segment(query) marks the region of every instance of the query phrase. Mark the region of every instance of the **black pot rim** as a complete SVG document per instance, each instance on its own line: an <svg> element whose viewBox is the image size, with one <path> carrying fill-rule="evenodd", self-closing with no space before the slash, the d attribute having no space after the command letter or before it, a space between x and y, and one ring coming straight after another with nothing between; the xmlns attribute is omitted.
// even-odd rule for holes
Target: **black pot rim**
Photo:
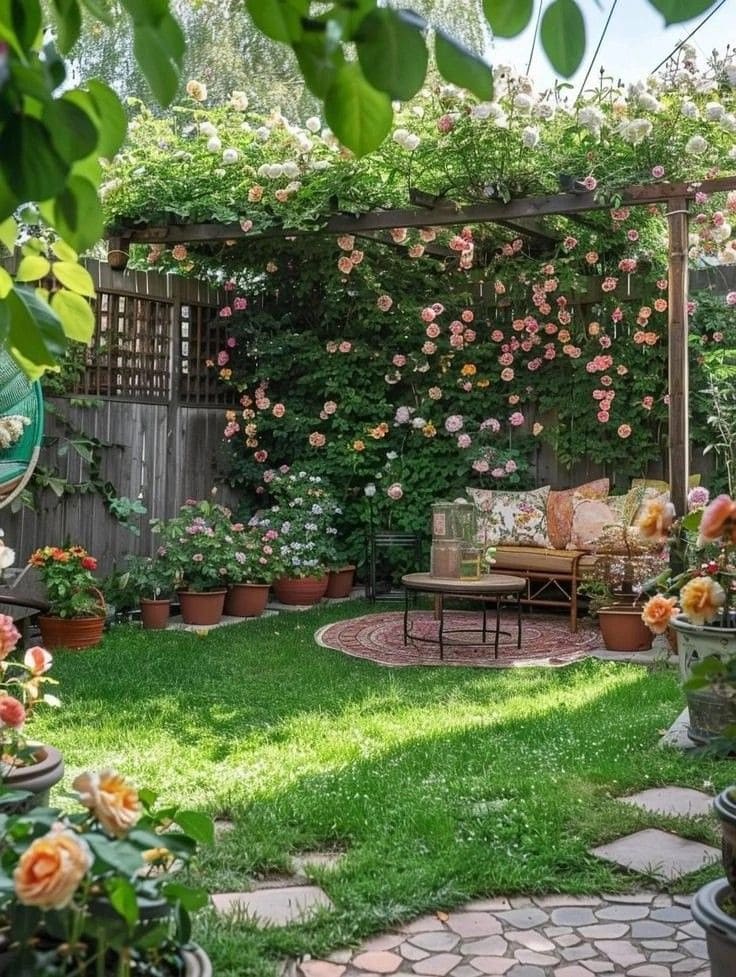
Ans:
<svg viewBox="0 0 736 977"><path fill-rule="evenodd" d="M714 809L720 818L736 826L736 787L733 786L726 789L716 796L713 803Z"/></svg>
<svg viewBox="0 0 736 977"><path fill-rule="evenodd" d="M720 878L704 886L696 892L691 905L691 909L694 919L705 929L707 934L713 933L722 939L736 946L736 917L730 916L721 909L720 902L734 892L726 878Z"/></svg>

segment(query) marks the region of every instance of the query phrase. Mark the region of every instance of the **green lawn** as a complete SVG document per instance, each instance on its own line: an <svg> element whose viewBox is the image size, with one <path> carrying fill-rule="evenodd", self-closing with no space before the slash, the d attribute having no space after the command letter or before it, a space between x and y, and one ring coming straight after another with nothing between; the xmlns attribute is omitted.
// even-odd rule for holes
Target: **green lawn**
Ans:
<svg viewBox="0 0 736 977"><path fill-rule="evenodd" d="M261 620L200 636L120 627L106 635L102 647L82 653L58 653L54 670L65 706L34 721L34 734L64 751L68 782L81 768L114 766L140 785L150 785L168 800L190 803L236 824L201 861L201 881L213 891L246 888L249 875L285 868L290 852L339 848L347 853L336 873L315 873L337 908L308 925L261 932L240 921L224 922L206 914L198 923L197 938L210 950L218 977L270 974L275 961L290 953L323 954L430 908L448 908L478 894L625 891L647 880L618 874L585 853L588 847L644 826L669 826L688 836L714 842L717 837L708 822L667 821L616 803L612 798L639 788L667 783L719 790L734 779L732 763L694 758L656 748L658 738L684 705L674 671L591 661L560 669L385 669L317 647L312 637L317 626L368 610L362 602Z"/></svg>

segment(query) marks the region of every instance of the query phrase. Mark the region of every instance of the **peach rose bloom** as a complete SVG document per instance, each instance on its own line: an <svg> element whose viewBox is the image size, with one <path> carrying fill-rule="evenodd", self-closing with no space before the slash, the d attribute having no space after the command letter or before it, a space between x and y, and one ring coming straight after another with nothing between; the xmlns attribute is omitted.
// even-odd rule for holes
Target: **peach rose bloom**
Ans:
<svg viewBox="0 0 736 977"><path fill-rule="evenodd" d="M31 671L33 675L40 675L45 673L51 668L53 660L52 656L47 650L40 646L35 646L28 649L24 655L24 663Z"/></svg>
<svg viewBox="0 0 736 977"><path fill-rule="evenodd" d="M85 772L76 777L73 783L74 789L78 791L80 802L89 809L108 833L118 837L124 836L138 821L141 808L137 792L123 777L111 770L104 770L98 773Z"/></svg>
<svg viewBox="0 0 736 977"><path fill-rule="evenodd" d="M643 607L641 617L646 626L655 634L663 634L672 620L680 611L675 597L668 598L658 594L649 599Z"/></svg>
<svg viewBox="0 0 736 977"><path fill-rule="evenodd" d="M675 516L675 509L672 503L663 501L659 499L650 499L645 503L642 514L637 521L638 527L643 536L661 538L666 537L673 523Z"/></svg>
<svg viewBox="0 0 736 977"><path fill-rule="evenodd" d="M91 866L93 859L85 842L70 831L55 831L35 840L21 856L13 874L15 892L19 901L24 905L35 906L45 910L59 910L69 905L82 879Z"/></svg>
<svg viewBox="0 0 736 977"><path fill-rule="evenodd" d="M700 626L715 619L720 609L724 605L726 595L721 585L710 577L695 577L682 587L680 594L680 599L682 611L689 619L691 623Z"/></svg>
<svg viewBox="0 0 736 977"><path fill-rule="evenodd" d="M720 539L729 522L736 520L736 503L728 495L722 494L713 499L703 512L699 530L699 543L706 542ZM730 535L733 542L733 528Z"/></svg>

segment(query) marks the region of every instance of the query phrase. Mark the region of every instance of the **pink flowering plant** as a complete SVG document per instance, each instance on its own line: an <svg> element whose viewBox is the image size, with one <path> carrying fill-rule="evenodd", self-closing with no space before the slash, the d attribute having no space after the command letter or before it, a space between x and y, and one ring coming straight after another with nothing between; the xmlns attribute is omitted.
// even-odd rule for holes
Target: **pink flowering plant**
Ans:
<svg viewBox="0 0 736 977"><path fill-rule="evenodd" d="M238 535L235 548L228 563L227 583L239 583L269 584L283 574L284 567L280 553L279 533L275 528L252 525Z"/></svg>
<svg viewBox="0 0 736 977"><path fill-rule="evenodd" d="M14 766L21 766L33 761L37 749L26 738L26 725L40 705L58 707L60 703L57 697L46 690L45 686L54 686L58 684L48 673L53 663L52 655L40 646L31 647L24 652L22 658L10 657L20 641L20 636L10 615L0 614L0 768L6 772Z"/></svg>
<svg viewBox="0 0 736 977"><path fill-rule="evenodd" d="M181 507L177 516L165 521L157 520L152 521L153 531L159 535L161 540L157 555L173 569L180 584L187 589L200 592L225 587L234 566L234 554L238 549L246 527L241 523L233 521L231 509L209 500L189 500Z"/></svg>

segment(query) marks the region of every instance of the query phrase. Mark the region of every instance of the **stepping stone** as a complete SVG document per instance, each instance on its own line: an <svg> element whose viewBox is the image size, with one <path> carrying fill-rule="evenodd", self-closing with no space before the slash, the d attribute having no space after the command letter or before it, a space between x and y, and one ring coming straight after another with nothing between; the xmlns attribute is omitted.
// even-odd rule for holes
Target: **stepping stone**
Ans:
<svg viewBox="0 0 736 977"><path fill-rule="evenodd" d="M549 940L539 932L531 931L513 931L509 930L504 933L505 938L522 946L531 951L540 952L548 952L554 950L554 943Z"/></svg>
<svg viewBox="0 0 736 977"><path fill-rule="evenodd" d="M314 868L332 870L336 868L344 857L344 853L340 852L323 852L315 851L313 852L307 852L292 856L291 860L292 870L295 874L304 875L307 869Z"/></svg>
<svg viewBox="0 0 736 977"><path fill-rule="evenodd" d="M438 954L434 954L426 959L415 963L412 968L416 974L429 975L429 977L443 977L460 964L463 963L463 959L460 955L451 953L442 953Z"/></svg>
<svg viewBox="0 0 736 977"><path fill-rule="evenodd" d="M411 937L410 942L421 949L433 952L440 952L452 950L457 945L460 940L459 936L451 932L446 931L438 932L421 933Z"/></svg>
<svg viewBox="0 0 736 977"><path fill-rule="evenodd" d="M478 956L470 959L470 965L484 975L491 975L491 977L506 974L509 969L516 964L516 960L501 956Z"/></svg>
<svg viewBox="0 0 736 977"><path fill-rule="evenodd" d="M689 725L689 714L687 706L673 723L669 729L661 738L659 744L661 748L669 747L686 751L695 749L697 744L690 739L688 735Z"/></svg>
<svg viewBox="0 0 736 977"><path fill-rule="evenodd" d="M397 947L403 940L403 936L399 934L388 933L374 937L362 944L362 951L375 951L392 950Z"/></svg>
<svg viewBox="0 0 736 977"><path fill-rule="evenodd" d="M631 927L631 936L635 939L667 939L672 937L675 931L674 927L657 921L649 920L641 920L633 923Z"/></svg>
<svg viewBox="0 0 736 977"><path fill-rule="evenodd" d="M547 913L536 907L532 906L528 908L511 909L510 911L497 913L498 918L509 926L520 929L529 929L537 927L549 922L549 917Z"/></svg>
<svg viewBox="0 0 736 977"><path fill-rule="evenodd" d="M720 859L722 853L714 847L681 838L673 834L656 829L646 829L590 850L593 855L627 869L659 875L671 881L695 871ZM606 915L606 910L600 910L599 918L612 918Z"/></svg>
<svg viewBox="0 0 736 977"><path fill-rule="evenodd" d="M551 920L554 925L560 925L578 927L596 923L596 917L591 908L575 906L554 909L551 914Z"/></svg>
<svg viewBox="0 0 736 977"><path fill-rule="evenodd" d="M298 972L304 977L342 977L347 967L336 963L322 960L310 960L299 963Z"/></svg>
<svg viewBox="0 0 736 977"><path fill-rule="evenodd" d="M641 952L639 948L629 941L623 940L615 940L609 941L604 940L595 942L595 946L598 951L609 958L612 962L623 969L647 962L645 957Z"/></svg>
<svg viewBox="0 0 736 977"><path fill-rule="evenodd" d="M472 956L476 955L481 957L492 956L502 956L507 952L508 946L507 942L501 935L495 935L478 940L462 943L459 949L462 954L466 956Z"/></svg>
<svg viewBox="0 0 736 977"><path fill-rule="evenodd" d="M257 620L259 618L246 618L230 616L223 616L217 624L209 625L195 625L185 624L180 615L175 615L169 619L167 629L183 631L193 633L204 637L211 631L220 628L246 623ZM276 613L275 611L264 611L262 617L266 616L270 616Z"/></svg>
<svg viewBox="0 0 736 977"><path fill-rule="evenodd" d="M714 799L705 793L693 789L674 786L648 789L626 797L618 797L619 801L650 812L670 816L693 817L711 814Z"/></svg>
<svg viewBox="0 0 736 977"><path fill-rule="evenodd" d="M402 964L402 957L395 953L387 951L369 951L361 953L354 958L352 962L353 967L376 974L390 974L397 970Z"/></svg>
<svg viewBox="0 0 736 977"><path fill-rule="evenodd" d="M637 904L631 905L617 904L603 908L598 914L599 919L609 921L632 921L644 919L649 915L649 909L645 906Z"/></svg>
<svg viewBox="0 0 736 977"><path fill-rule="evenodd" d="M216 910L223 915L245 915L255 918L259 926L283 926L296 921L303 921L312 917L321 909L332 909L332 902L323 890L316 886L290 886L279 888L262 889L256 891L213 894L211 898Z"/></svg>
<svg viewBox="0 0 736 977"><path fill-rule="evenodd" d="M488 912L459 912L450 913L446 922L447 926L456 933L467 939L474 937L481 937L495 935L501 933L502 928L499 920Z"/></svg>

